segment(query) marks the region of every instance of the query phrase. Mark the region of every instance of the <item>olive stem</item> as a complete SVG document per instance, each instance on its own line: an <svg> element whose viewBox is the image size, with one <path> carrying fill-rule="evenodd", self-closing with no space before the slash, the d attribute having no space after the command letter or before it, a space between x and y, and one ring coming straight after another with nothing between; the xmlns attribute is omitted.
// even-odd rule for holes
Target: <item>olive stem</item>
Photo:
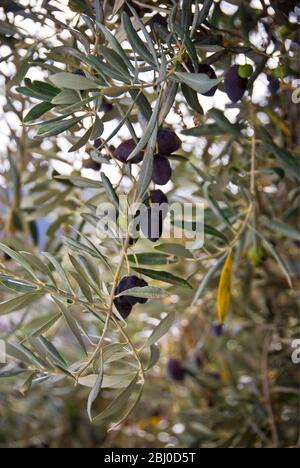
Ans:
<svg viewBox="0 0 300 468"><path fill-rule="evenodd" d="M119 278L127 253L130 243L130 237L128 233L122 250L122 251L120 260L114 277L113 286L110 295L109 303L108 307L108 311L102 334L97 345L95 350L88 361L80 370L76 375L77 381L80 377L90 366L93 362L97 355L101 349L104 339L108 330L110 320L112 316L113 312L113 305L118 282Z"/></svg>

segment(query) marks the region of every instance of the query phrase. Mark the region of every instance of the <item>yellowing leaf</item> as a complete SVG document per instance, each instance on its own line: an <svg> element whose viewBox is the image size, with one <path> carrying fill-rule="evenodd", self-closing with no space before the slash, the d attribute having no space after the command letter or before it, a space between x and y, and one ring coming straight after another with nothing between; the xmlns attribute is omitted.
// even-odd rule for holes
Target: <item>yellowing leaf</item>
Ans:
<svg viewBox="0 0 300 468"><path fill-rule="evenodd" d="M218 318L220 323L223 324L227 315L230 303L231 289L232 268L232 264L231 253L226 259L222 272L219 284L218 293Z"/></svg>

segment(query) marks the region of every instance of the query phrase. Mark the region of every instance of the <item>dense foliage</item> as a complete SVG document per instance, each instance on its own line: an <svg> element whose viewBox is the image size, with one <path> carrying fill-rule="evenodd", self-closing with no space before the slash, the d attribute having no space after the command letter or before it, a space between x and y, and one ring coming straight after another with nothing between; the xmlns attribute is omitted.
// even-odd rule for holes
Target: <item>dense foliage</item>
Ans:
<svg viewBox="0 0 300 468"><path fill-rule="evenodd" d="M8 360L0 366L0 447L293 447L299 445L299 368L291 353L300 331L299 314L299 148L299 9L295 0L162 1L86 0L0 0L0 107L1 134L0 165L0 338L5 345ZM204 204L204 245L192 249L187 233L199 228L198 219L171 217L170 208L173 202ZM101 226L110 202L117 214L107 227L111 235L104 238ZM136 223L138 213L143 209L145 222ZM128 207L133 219L128 224L124 215Z"/></svg>

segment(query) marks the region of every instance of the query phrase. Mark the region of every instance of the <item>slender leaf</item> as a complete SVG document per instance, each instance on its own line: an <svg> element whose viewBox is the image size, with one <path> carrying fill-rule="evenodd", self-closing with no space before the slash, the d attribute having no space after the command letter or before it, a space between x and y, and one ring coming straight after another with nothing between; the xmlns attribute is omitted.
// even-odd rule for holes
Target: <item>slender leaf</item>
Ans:
<svg viewBox="0 0 300 468"><path fill-rule="evenodd" d="M157 299L161 298L166 297L167 293L163 290L159 288L148 286L144 287L138 287L129 289L119 294L117 297L126 296L130 296L140 298L153 299Z"/></svg>
<svg viewBox="0 0 300 468"><path fill-rule="evenodd" d="M169 330L173 324L175 319L175 314L174 312L170 312L164 319L160 321L159 325L156 327L148 338L143 346L143 348L151 346L158 342Z"/></svg>
<svg viewBox="0 0 300 468"><path fill-rule="evenodd" d="M94 421L99 421L105 419L110 416L114 414L119 412L128 402L128 401L135 389L138 381L139 375L137 373L127 388L110 403L99 415L94 418Z"/></svg>
<svg viewBox="0 0 300 468"><path fill-rule="evenodd" d="M92 412L92 408L93 404L97 398L101 389L103 380L103 361L102 352L100 353L99 362L99 373L96 380L94 385L89 395L87 405L87 410L89 418L91 422L93 421Z"/></svg>
<svg viewBox="0 0 300 468"><path fill-rule="evenodd" d="M82 76L70 73L61 72L50 76L50 81L55 85L60 88L75 90L88 90L100 88L97 83Z"/></svg>
<svg viewBox="0 0 300 468"><path fill-rule="evenodd" d="M43 102L39 104L38 104L31 109L26 115L24 118L24 123L26 123L37 119L44 115L46 113L50 111L54 106L54 105L48 102Z"/></svg>
<svg viewBox="0 0 300 468"><path fill-rule="evenodd" d="M206 93L219 84L221 80L219 79L210 79L207 75L199 73L177 72L176 71L175 75L180 82L185 84L199 93L202 94Z"/></svg>
<svg viewBox="0 0 300 468"><path fill-rule="evenodd" d="M165 271L161 271L151 270L140 268L134 267L133 269L139 273L150 278L163 282L175 285L180 286L187 289L192 289L192 287L189 283L189 282L182 278L176 276L170 273Z"/></svg>
<svg viewBox="0 0 300 468"><path fill-rule="evenodd" d="M30 305L40 299L45 293L46 292L42 291L38 290L39 291L26 293L23 295L16 297L13 299L0 303L0 316L12 313L21 309L22 309L27 306Z"/></svg>
<svg viewBox="0 0 300 468"><path fill-rule="evenodd" d="M230 303L231 290L232 278L232 263L231 254L227 256L227 257L222 271L218 289L218 318L220 323L223 324L227 315Z"/></svg>
<svg viewBox="0 0 300 468"><path fill-rule="evenodd" d="M74 336L80 345L85 354L87 354L86 348L79 328L77 323L70 311L70 309L65 306L60 300L52 296L53 299L58 306L64 316L65 320L71 331Z"/></svg>

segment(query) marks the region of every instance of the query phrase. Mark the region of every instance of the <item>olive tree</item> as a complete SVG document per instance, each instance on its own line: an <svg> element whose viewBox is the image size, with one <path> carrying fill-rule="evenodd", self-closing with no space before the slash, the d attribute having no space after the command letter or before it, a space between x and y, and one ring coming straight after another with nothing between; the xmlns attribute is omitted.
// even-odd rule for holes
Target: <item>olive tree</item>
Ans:
<svg viewBox="0 0 300 468"><path fill-rule="evenodd" d="M0 66L3 90L1 168L0 321L6 357L1 373L10 389L11 377L26 400L37 387L51 389L73 386L87 397L87 415L94 424L106 423L111 430L139 415L138 404L148 416L145 400L168 407L168 397L159 394L174 390L179 409L166 418L192 424L186 437L178 435L178 444L196 446L284 446L297 444L297 418L290 413L297 408L297 370L292 360L292 344L299 331L297 296L299 229L299 138L297 128L299 104L299 9L294 1L269 0L253 1L173 0L161 2L132 0L0 1ZM170 382L158 378L166 369Z"/></svg>

